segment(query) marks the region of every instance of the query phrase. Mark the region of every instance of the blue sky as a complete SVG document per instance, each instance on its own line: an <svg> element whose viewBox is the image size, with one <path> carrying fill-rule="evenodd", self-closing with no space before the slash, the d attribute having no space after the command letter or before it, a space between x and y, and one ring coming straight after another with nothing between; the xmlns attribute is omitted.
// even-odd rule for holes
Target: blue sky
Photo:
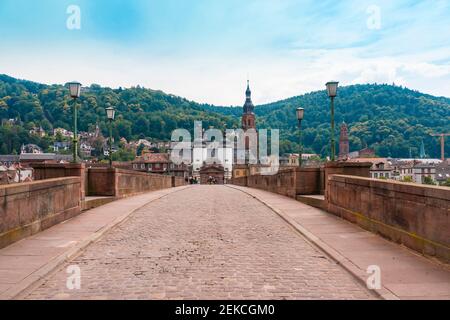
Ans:
<svg viewBox="0 0 450 320"><path fill-rule="evenodd" d="M336 79L343 85L358 83L395 83L436 95L450 96L450 0L415 1L411 0L383 1L249 0L0 0L0 72L21 78L47 83L63 83L75 79L86 85L93 83L114 87L139 85L179 95L193 100L221 105L242 105L246 79L250 78L255 103L265 103L323 88L326 81ZM81 29L67 29L67 9L71 4L80 8Z"/></svg>

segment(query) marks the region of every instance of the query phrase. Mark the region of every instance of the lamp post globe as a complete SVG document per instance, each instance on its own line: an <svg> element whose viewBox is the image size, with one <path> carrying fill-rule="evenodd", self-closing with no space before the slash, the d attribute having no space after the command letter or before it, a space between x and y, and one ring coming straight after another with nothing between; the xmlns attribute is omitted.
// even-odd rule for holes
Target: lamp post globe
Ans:
<svg viewBox="0 0 450 320"><path fill-rule="evenodd" d="M114 120L115 116L115 108L114 108L110 106L106 108L107 117L110 121Z"/></svg>
<svg viewBox="0 0 450 320"><path fill-rule="evenodd" d="M104 110L106 110L106 114L109 121L109 165L111 169L112 167L112 121L114 120L115 116L115 110L113 107L109 106Z"/></svg>
<svg viewBox="0 0 450 320"><path fill-rule="evenodd" d="M81 91L81 83L77 82L70 82L66 85L68 85L70 93L70 96L75 99L80 97Z"/></svg>
<svg viewBox="0 0 450 320"><path fill-rule="evenodd" d="M330 81L326 83L327 94L331 100L330 104L331 118L331 161L335 161L335 136L334 109L334 99L337 95L337 91L339 82L335 81Z"/></svg>
<svg viewBox="0 0 450 320"><path fill-rule="evenodd" d="M298 121L302 121L304 117L304 108L297 108L296 112L297 118Z"/></svg>
<svg viewBox="0 0 450 320"><path fill-rule="evenodd" d="M335 81L330 81L326 83L327 93L330 98L333 98L337 96L337 91L339 82Z"/></svg>

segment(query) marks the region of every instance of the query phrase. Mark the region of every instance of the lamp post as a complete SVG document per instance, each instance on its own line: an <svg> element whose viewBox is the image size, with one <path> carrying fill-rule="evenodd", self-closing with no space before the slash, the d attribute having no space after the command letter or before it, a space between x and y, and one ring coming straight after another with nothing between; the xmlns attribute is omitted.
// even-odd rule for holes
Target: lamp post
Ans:
<svg viewBox="0 0 450 320"><path fill-rule="evenodd" d="M326 83L327 93L331 100L331 106L330 104L331 110L331 161L335 161L335 139L334 135L335 131L334 126L335 128L334 117L334 99L337 95L338 82L334 81L331 81Z"/></svg>
<svg viewBox="0 0 450 320"><path fill-rule="evenodd" d="M299 167L302 167L302 155L303 149L301 131L301 123L304 117L304 108L297 108L296 113L298 122L299 134L299 146L300 144L299 153Z"/></svg>
<svg viewBox="0 0 450 320"><path fill-rule="evenodd" d="M107 117L109 121L109 165L111 169L112 167L112 121L114 120L115 116L115 109L112 107L110 106L106 108Z"/></svg>
<svg viewBox="0 0 450 320"><path fill-rule="evenodd" d="M77 123L77 110L76 99L80 97L81 89L81 84L78 82L71 82L67 84L69 88L71 98L73 99L73 118L74 126L73 147L72 145L73 153L73 162L76 163L78 162L77 156L78 152L78 144Z"/></svg>

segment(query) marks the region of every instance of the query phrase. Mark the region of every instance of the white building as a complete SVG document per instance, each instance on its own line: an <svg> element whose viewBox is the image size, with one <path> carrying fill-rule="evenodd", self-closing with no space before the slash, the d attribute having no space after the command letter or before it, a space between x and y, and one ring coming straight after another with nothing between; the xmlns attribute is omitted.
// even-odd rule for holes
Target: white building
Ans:
<svg viewBox="0 0 450 320"><path fill-rule="evenodd" d="M407 180L411 180L415 183L423 184L426 176L432 179L432 181L436 181L436 166L434 162L430 163L426 163L411 163L403 164L398 166L396 179L401 181L406 179Z"/></svg>
<svg viewBox="0 0 450 320"><path fill-rule="evenodd" d="M414 180L413 175L413 166L412 164L410 165L403 165L398 168L398 174L397 178L401 181L410 178L413 180Z"/></svg>
<svg viewBox="0 0 450 320"><path fill-rule="evenodd" d="M56 136L58 134L59 134L64 137L71 138L73 138L74 134L74 133L70 131L63 128L56 128L53 130L53 134Z"/></svg>
<svg viewBox="0 0 450 320"><path fill-rule="evenodd" d="M233 148L229 147L223 147L213 148L209 149L204 143L202 146L194 146L192 150L192 167L193 177L200 178L200 168L207 164L219 164L223 166L225 171L225 179L232 179L233 159Z"/></svg>
<svg viewBox="0 0 450 320"><path fill-rule="evenodd" d="M413 181L417 183L424 183L425 176L430 178L434 181L436 181L436 169L435 165L431 164L417 164L412 168L413 174Z"/></svg>
<svg viewBox="0 0 450 320"><path fill-rule="evenodd" d="M393 169L387 161L381 161L373 164L370 170L371 178L388 179L392 179L393 177Z"/></svg>

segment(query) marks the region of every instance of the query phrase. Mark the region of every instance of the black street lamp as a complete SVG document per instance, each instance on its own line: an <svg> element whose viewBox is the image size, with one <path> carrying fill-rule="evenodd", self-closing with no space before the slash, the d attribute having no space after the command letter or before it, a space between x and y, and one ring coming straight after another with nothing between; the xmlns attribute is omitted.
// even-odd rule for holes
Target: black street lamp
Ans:
<svg viewBox="0 0 450 320"><path fill-rule="evenodd" d="M337 95L338 82L334 81L331 81L326 83L327 93L331 100L331 152L331 161L335 161L335 140L334 133L335 129L334 116L334 99Z"/></svg>
<svg viewBox="0 0 450 320"><path fill-rule="evenodd" d="M73 98L73 123L74 121L73 144L72 148L73 150L73 162L76 163L78 162L77 158L78 158L78 143L77 122L77 110L76 99L80 97L81 89L81 84L78 82L71 82L67 84L69 88L71 98Z"/></svg>
<svg viewBox="0 0 450 320"><path fill-rule="evenodd" d="M109 121L109 165L111 169L112 167L112 121L114 120L115 116L115 110L112 106L106 108L107 117Z"/></svg>
<svg viewBox="0 0 450 320"><path fill-rule="evenodd" d="M304 117L304 108L297 108L296 113L298 122L299 134L299 167L302 167L302 159L303 147L302 142L301 127L301 123Z"/></svg>

